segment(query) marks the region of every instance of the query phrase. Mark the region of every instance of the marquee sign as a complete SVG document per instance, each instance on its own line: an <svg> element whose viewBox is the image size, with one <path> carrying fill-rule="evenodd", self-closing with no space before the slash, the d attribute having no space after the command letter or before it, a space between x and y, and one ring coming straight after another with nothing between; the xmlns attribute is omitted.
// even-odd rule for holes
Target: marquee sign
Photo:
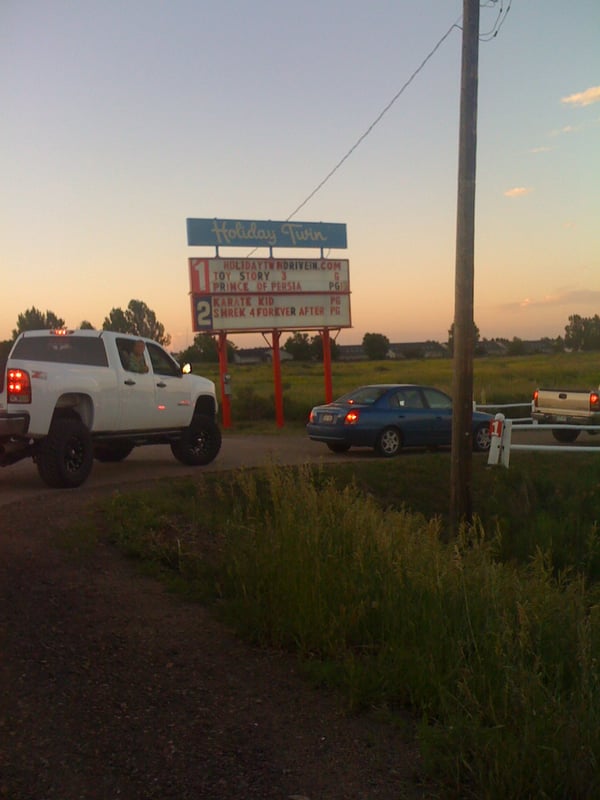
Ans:
<svg viewBox="0 0 600 800"><path fill-rule="evenodd" d="M188 258L193 327L193 331L262 331L270 329L291 330L350 327L350 292L348 259L314 259L274 258Z"/></svg>
<svg viewBox="0 0 600 800"><path fill-rule="evenodd" d="M351 327L349 270L348 259L323 258L324 250L346 249L346 224L285 221L253 221L229 219L192 219L186 220L188 246L215 246L215 258L196 257L188 259L192 321L192 331L217 334L224 428L230 426L230 386L227 368L227 333L271 331L277 425L283 426L283 398L280 361L280 334L284 331L319 330L322 334L326 402L332 401L330 329ZM220 257L219 247L269 248L269 258ZM321 258L273 257L274 247L321 249Z"/></svg>
<svg viewBox="0 0 600 800"><path fill-rule="evenodd" d="M347 259L297 259L203 258L188 258L190 286L192 294L255 293L264 293L339 292L349 293L349 263Z"/></svg>
<svg viewBox="0 0 600 800"><path fill-rule="evenodd" d="M192 295L192 319L194 332L214 332L218 331L239 332L259 332L274 329L282 331L315 330L325 327L338 328L351 326L349 294L299 294L254 294Z"/></svg>

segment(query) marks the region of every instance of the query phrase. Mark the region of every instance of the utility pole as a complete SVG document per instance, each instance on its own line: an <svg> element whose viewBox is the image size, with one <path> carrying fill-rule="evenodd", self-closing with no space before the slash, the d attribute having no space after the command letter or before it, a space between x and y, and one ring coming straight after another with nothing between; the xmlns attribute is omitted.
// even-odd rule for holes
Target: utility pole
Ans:
<svg viewBox="0 0 600 800"><path fill-rule="evenodd" d="M474 331L473 303L474 289L474 254L477 116L478 66L480 0L463 0L463 23L459 149L455 289L454 348L450 518L452 531L456 533L461 523L472 524L472 422Z"/></svg>

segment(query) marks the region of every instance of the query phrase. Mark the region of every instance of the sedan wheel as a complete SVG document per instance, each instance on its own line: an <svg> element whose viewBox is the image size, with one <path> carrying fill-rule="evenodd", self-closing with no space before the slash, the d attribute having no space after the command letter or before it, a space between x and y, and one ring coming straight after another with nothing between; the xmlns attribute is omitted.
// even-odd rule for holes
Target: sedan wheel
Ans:
<svg viewBox="0 0 600 800"><path fill-rule="evenodd" d="M491 442L491 435L488 422L479 426L475 431L473 442L473 450L477 452L485 452L489 451Z"/></svg>
<svg viewBox="0 0 600 800"><path fill-rule="evenodd" d="M397 428L389 427L383 430L379 435L375 446L375 450L379 455L390 458L396 456L402 448L402 437L400 432Z"/></svg>

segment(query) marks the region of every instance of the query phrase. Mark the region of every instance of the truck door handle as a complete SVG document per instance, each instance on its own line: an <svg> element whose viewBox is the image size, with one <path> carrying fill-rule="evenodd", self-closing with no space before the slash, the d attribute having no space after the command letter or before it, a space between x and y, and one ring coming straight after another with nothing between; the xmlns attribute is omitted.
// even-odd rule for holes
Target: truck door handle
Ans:
<svg viewBox="0 0 600 800"><path fill-rule="evenodd" d="M161 381L162 382L157 383L157 387L161 388L165 388L167 385L166 383Z"/></svg>
<svg viewBox="0 0 600 800"><path fill-rule="evenodd" d="M132 386L136 384L136 382L135 381L131 379L128 379L124 381L124 383L125 385Z"/></svg>

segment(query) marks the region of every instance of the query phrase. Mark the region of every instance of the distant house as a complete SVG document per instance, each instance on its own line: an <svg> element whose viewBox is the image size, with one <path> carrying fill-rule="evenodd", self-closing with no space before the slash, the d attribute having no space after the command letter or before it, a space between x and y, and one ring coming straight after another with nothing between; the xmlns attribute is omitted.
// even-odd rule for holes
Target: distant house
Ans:
<svg viewBox="0 0 600 800"><path fill-rule="evenodd" d="M507 354L507 341L496 339L485 339L479 341L477 344L477 353L482 355L493 356L503 356Z"/></svg>
<svg viewBox="0 0 600 800"><path fill-rule="evenodd" d="M367 360L367 357L363 349L362 344L358 345L338 345L338 357L340 361L360 361Z"/></svg>
<svg viewBox="0 0 600 800"><path fill-rule="evenodd" d="M259 347L258 348L236 349L233 355L233 363L240 365L249 365L265 363L271 363L273 355L271 347ZM291 360L292 356L286 351L280 348L279 353L281 361Z"/></svg>
<svg viewBox="0 0 600 800"><path fill-rule="evenodd" d="M427 359L436 358L447 358L449 355L447 346L438 342L432 341L421 342L399 343L390 344L388 358L418 359L423 358Z"/></svg>

